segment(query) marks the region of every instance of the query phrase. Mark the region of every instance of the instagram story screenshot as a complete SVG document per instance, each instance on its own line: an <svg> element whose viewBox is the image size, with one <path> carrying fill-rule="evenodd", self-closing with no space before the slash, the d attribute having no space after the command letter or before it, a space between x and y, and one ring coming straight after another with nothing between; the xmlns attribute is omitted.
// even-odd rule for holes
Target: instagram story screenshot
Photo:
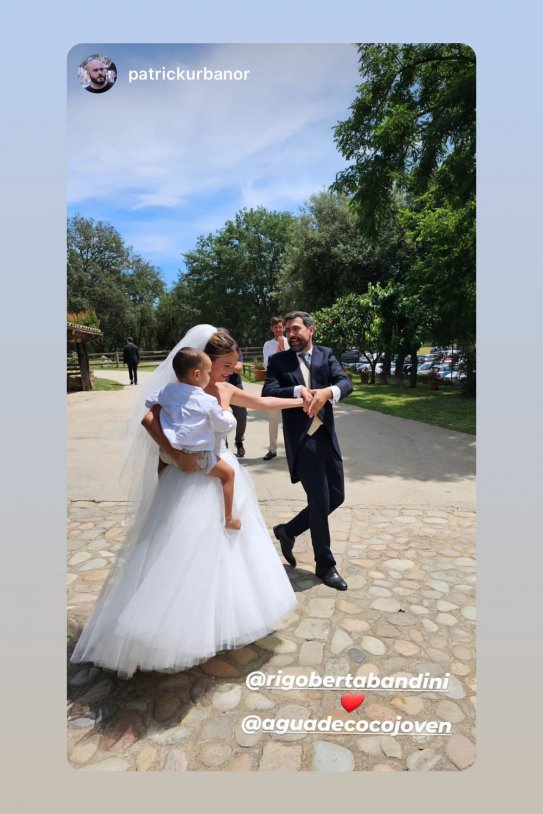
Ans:
<svg viewBox="0 0 543 814"><path fill-rule="evenodd" d="M67 758L74 770L228 772L463 772L476 761L475 324L475 53L459 43L278 45L85 43L74 46L67 56L67 442L68 454L67 627Z"/></svg>

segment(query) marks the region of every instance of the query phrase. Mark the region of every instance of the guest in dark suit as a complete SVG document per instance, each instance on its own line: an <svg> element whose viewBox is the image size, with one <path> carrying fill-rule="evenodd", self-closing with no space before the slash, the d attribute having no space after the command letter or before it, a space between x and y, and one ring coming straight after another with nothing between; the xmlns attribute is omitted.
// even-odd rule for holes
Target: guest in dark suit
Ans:
<svg viewBox="0 0 543 814"><path fill-rule="evenodd" d="M283 411L283 430L287 460L292 483L301 482L307 496L307 506L289 522L274 527L274 534L279 541L285 558L294 568L296 561L292 552L296 537L310 529L316 564L316 574L327 586L346 591L347 585L335 568L336 562L331 550L328 515L344 501L344 476L341 454L335 430L332 405L352 392L352 383L345 374L330 348L313 344L314 320L307 312L293 311L285 316L286 337L291 349L272 355L268 361L267 374L262 395L288 398L301 396L304 400L304 408Z"/></svg>
<svg viewBox="0 0 543 814"><path fill-rule="evenodd" d="M123 360L127 365L131 384L137 385L137 367L139 363L139 349L132 337L127 337L127 343L123 350Z"/></svg>
<svg viewBox="0 0 543 814"><path fill-rule="evenodd" d="M241 459L246 455L243 443L247 422L247 408L236 405L230 405L236 421L236 431L235 436L236 456ZM228 377L228 382L243 390L243 386L241 374L243 370L243 355L240 350L238 360L234 367L234 373ZM228 447L228 440L225 445Z"/></svg>

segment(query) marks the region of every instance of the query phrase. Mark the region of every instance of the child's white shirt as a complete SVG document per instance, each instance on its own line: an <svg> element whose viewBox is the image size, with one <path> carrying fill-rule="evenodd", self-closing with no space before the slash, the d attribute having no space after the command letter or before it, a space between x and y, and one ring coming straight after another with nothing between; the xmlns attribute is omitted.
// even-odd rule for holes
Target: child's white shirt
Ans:
<svg viewBox="0 0 543 814"><path fill-rule="evenodd" d="M215 445L215 433L225 433L235 429L236 421L231 412L222 410L216 398L204 392L202 388L179 382L168 384L157 393L152 395L145 403L148 409L157 404L161 405L160 420L162 429L170 444L177 449L185 449L196 452L206 450L213 450Z"/></svg>

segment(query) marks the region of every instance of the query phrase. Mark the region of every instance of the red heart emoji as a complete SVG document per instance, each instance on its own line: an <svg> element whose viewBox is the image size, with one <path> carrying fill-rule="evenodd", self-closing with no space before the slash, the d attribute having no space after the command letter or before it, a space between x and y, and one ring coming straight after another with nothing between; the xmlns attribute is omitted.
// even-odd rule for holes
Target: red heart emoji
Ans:
<svg viewBox="0 0 543 814"><path fill-rule="evenodd" d="M347 712L351 712L358 707L363 703L365 699L365 695L362 693L350 694L352 693L347 693L341 696L341 703L344 708Z"/></svg>

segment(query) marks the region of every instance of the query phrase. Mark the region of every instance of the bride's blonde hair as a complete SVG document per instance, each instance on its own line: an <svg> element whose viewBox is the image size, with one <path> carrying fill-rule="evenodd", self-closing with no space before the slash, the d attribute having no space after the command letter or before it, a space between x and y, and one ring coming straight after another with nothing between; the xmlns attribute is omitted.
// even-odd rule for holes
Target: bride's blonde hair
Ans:
<svg viewBox="0 0 543 814"><path fill-rule="evenodd" d="M221 356L234 352L239 353L239 347L237 343L225 328L217 328L216 332L212 335L207 344L204 351L212 360Z"/></svg>

